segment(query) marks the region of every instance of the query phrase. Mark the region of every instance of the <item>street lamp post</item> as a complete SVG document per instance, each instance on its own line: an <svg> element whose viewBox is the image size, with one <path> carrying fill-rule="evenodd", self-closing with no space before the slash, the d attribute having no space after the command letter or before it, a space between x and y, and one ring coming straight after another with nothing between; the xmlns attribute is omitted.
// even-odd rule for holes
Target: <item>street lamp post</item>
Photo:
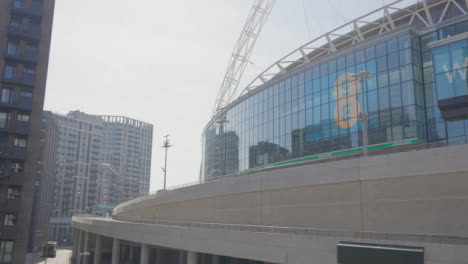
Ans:
<svg viewBox="0 0 468 264"><path fill-rule="evenodd" d="M374 75L373 74L367 71L363 70L361 70L360 74L352 74L352 77L357 81L355 82L360 81L361 83L361 109L360 113L362 122L362 127L363 133L362 131L363 141L363 155L366 156L368 155L368 131L367 122L369 118L365 106L364 84L364 78L370 77Z"/></svg>
<svg viewBox="0 0 468 264"><path fill-rule="evenodd" d="M166 190L166 185L167 167L167 156L168 148L172 147L172 145L170 145L169 135L164 136L165 139L162 148L165 148L165 164L163 169L164 175L164 188L162 189Z"/></svg>
<svg viewBox="0 0 468 264"><path fill-rule="evenodd" d="M224 132L224 127L226 123L230 123L229 122L225 113L223 115L219 116L217 120L216 121L219 125L219 133L221 137L222 143L222 159L219 165L220 165L221 175L225 175L226 173L226 154L227 156L226 149L226 136Z"/></svg>

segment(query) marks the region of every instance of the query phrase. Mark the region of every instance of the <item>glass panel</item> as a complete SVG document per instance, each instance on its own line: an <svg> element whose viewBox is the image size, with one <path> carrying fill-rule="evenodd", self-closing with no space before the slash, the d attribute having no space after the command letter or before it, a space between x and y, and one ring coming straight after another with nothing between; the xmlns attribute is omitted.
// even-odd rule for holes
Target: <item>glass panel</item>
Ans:
<svg viewBox="0 0 468 264"><path fill-rule="evenodd" d="M402 104L405 105L411 105L415 104L413 82L409 81L410 82L405 82L401 84L401 88L403 96L402 97Z"/></svg>
<svg viewBox="0 0 468 264"><path fill-rule="evenodd" d="M5 103L9 104L12 103L13 95L13 89L7 88L3 88L2 91L1 95L0 100L1 103Z"/></svg>
<svg viewBox="0 0 468 264"><path fill-rule="evenodd" d="M394 39L387 40L387 49L388 53L392 53L398 51L399 48L398 43L398 38L392 38Z"/></svg>
<svg viewBox="0 0 468 264"><path fill-rule="evenodd" d="M402 105L401 92L400 85L398 84L394 85L391 85L390 88L390 103L392 108L395 107L399 107Z"/></svg>
<svg viewBox="0 0 468 264"><path fill-rule="evenodd" d="M8 113L0 112L0 128L6 128L8 127L8 123L9 115Z"/></svg>
<svg viewBox="0 0 468 264"><path fill-rule="evenodd" d="M379 109L383 110L384 109L390 108L389 97L388 87L378 88L379 104Z"/></svg>
<svg viewBox="0 0 468 264"><path fill-rule="evenodd" d="M366 48L365 52L366 60L372 59L375 58L375 47L373 46Z"/></svg>
<svg viewBox="0 0 468 264"><path fill-rule="evenodd" d="M411 50L409 49L405 49L407 50L401 50L399 53L400 61L400 65L405 65L411 63Z"/></svg>
<svg viewBox="0 0 468 264"><path fill-rule="evenodd" d="M468 59L467 61L468 55L468 48L467 41L463 40L464 41L460 41L450 44L450 55L452 64L452 69L458 69L466 67L468 67Z"/></svg>
<svg viewBox="0 0 468 264"><path fill-rule="evenodd" d="M379 72L386 71L387 69L387 57L385 56L383 57L381 57L377 58L377 71Z"/></svg>
<svg viewBox="0 0 468 264"><path fill-rule="evenodd" d="M387 53L386 43L384 41L383 43L377 44L376 47L376 56L378 57L385 56Z"/></svg>
<svg viewBox="0 0 468 264"><path fill-rule="evenodd" d="M390 70L389 75L389 81L390 85L399 83L400 81L400 73L399 68L394 69Z"/></svg>
<svg viewBox="0 0 468 264"><path fill-rule="evenodd" d="M433 51L434 65L434 69L435 73L446 72L451 70L451 66L448 46L441 46L443 47L434 48Z"/></svg>
<svg viewBox="0 0 468 264"><path fill-rule="evenodd" d="M391 69L392 69L399 66L399 53L395 52L396 53L390 53L388 56L388 68Z"/></svg>
<svg viewBox="0 0 468 264"><path fill-rule="evenodd" d="M399 48L400 50L407 49L411 47L411 44L410 35L403 35L398 38L399 44Z"/></svg>
<svg viewBox="0 0 468 264"><path fill-rule="evenodd" d="M388 73L386 72L382 72L378 74L378 87L381 88L379 87L384 87L388 85L389 84L388 81Z"/></svg>
<svg viewBox="0 0 468 264"><path fill-rule="evenodd" d="M442 73L437 75L436 78L437 97L439 100L449 98L454 96L454 92L452 82L451 75L450 71L449 73Z"/></svg>
<svg viewBox="0 0 468 264"><path fill-rule="evenodd" d="M366 60L365 55L365 51L363 50L358 50L360 51L356 51L356 55L355 60L356 58L356 64L364 63Z"/></svg>

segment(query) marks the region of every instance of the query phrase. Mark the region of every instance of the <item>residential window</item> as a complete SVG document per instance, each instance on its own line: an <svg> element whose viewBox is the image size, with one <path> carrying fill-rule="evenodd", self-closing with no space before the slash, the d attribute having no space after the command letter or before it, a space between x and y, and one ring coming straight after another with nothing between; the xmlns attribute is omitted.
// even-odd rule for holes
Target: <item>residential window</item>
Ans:
<svg viewBox="0 0 468 264"><path fill-rule="evenodd" d="M26 138L19 137L15 137L14 142L14 146L22 147L26 147L27 140L26 139Z"/></svg>
<svg viewBox="0 0 468 264"><path fill-rule="evenodd" d="M8 194L7 198L10 199L19 199L20 197L20 189L21 188L17 187L12 186L14 187L9 187L8 190Z"/></svg>
<svg viewBox="0 0 468 264"><path fill-rule="evenodd" d="M24 6L23 0L14 0L13 3L13 7L16 8L23 8Z"/></svg>
<svg viewBox="0 0 468 264"><path fill-rule="evenodd" d="M22 24L20 19L14 18L12 19L11 19L9 27L10 31L15 32L20 32L22 28Z"/></svg>
<svg viewBox="0 0 468 264"><path fill-rule="evenodd" d="M20 94L21 98L27 98L31 99L32 97L32 93L33 92L24 90L20 92L22 93Z"/></svg>
<svg viewBox="0 0 468 264"><path fill-rule="evenodd" d="M9 41L7 47L7 55L17 55L18 53L18 42L13 41Z"/></svg>
<svg viewBox="0 0 468 264"><path fill-rule="evenodd" d="M23 122L29 122L30 118L31 117L27 114L18 114L18 121Z"/></svg>
<svg viewBox="0 0 468 264"><path fill-rule="evenodd" d="M7 128L8 126L9 115L8 113L0 112L0 128Z"/></svg>
<svg viewBox="0 0 468 264"><path fill-rule="evenodd" d="M11 165L11 171L13 172L20 173L24 171L24 164L19 162L12 162Z"/></svg>
<svg viewBox="0 0 468 264"><path fill-rule="evenodd" d="M16 75L16 68L15 66L10 64L6 64L4 70L4 78L9 79L15 79Z"/></svg>
<svg viewBox="0 0 468 264"><path fill-rule="evenodd" d="M9 88L3 88L1 92L0 101L1 103L5 103L9 104L12 103L13 99L13 89Z"/></svg>
<svg viewBox="0 0 468 264"><path fill-rule="evenodd" d="M11 262L13 253L14 243L13 241L1 241L0 244L0 262Z"/></svg>
<svg viewBox="0 0 468 264"><path fill-rule="evenodd" d="M17 222L17 216L14 214L7 214L6 216L5 214L4 222L4 226L15 226Z"/></svg>
<svg viewBox="0 0 468 264"><path fill-rule="evenodd" d="M37 43L33 42L28 42L26 48L28 50L37 50L38 48L38 47Z"/></svg>
<svg viewBox="0 0 468 264"><path fill-rule="evenodd" d="M36 73L35 69L36 68L32 67L25 66L23 70L23 74L25 75L29 75L34 76Z"/></svg>

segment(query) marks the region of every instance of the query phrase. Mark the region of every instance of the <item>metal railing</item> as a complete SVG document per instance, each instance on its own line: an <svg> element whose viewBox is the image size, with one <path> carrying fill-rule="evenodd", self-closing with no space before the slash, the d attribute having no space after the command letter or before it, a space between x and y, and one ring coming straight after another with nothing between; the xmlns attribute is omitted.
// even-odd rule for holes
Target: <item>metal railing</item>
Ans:
<svg viewBox="0 0 468 264"><path fill-rule="evenodd" d="M33 64L37 62L39 53L37 48L27 48L23 51L25 52L20 52L16 54L7 53L6 56L7 59L13 60L17 60L22 62L33 63Z"/></svg>
<svg viewBox="0 0 468 264"><path fill-rule="evenodd" d="M237 224L202 222L173 221L165 220L148 219L133 217L123 217L119 216L107 217L99 217L86 214L74 215L72 222L80 222L80 218L88 220L92 220L110 222L121 222L178 227L204 228L208 229L226 230L261 233L274 233L289 234L309 236L323 236L362 239L393 240L449 244L468 245L468 237L448 235L430 234L415 234L393 233L388 233L368 231L350 230L325 229L282 226L269 226L259 225Z"/></svg>
<svg viewBox="0 0 468 264"><path fill-rule="evenodd" d="M39 24L35 24L31 23L26 26L26 27L22 25L23 26L10 26L9 29L9 33L14 36L17 37L29 40L31 39L34 40L39 40L40 38L41 32L41 28Z"/></svg>
<svg viewBox="0 0 468 264"><path fill-rule="evenodd" d="M16 6L14 1L12 4L11 10L12 14L20 16L37 17L42 17L43 15L43 4L40 2L36 2L32 1L28 7L22 6Z"/></svg>
<svg viewBox="0 0 468 264"><path fill-rule="evenodd" d="M15 84L22 85L30 87L34 87L35 85L36 79L36 75L34 74L23 73L23 74L21 77L17 76L3 76L3 81Z"/></svg>

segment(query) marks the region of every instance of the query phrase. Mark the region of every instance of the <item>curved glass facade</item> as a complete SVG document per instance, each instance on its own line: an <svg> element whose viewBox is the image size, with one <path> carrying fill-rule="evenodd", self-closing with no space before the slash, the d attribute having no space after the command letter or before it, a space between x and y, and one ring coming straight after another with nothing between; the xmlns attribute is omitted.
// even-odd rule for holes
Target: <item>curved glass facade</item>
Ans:
<svg viewBox="0 0 468 264"><path fill-rule="evenodd" d="M447 139L447 134L450 126L456 126L457 133L466 140L468 124L467 120L461 120L459 126L447 121L441 121L437 105L438 93L433 83L432 56L427 47L428 42L439 38L443 33L435 32L421 37L407 31L335 56L330 56L316 64L311 64L275 80L231 105L225 112L223 119L213 122L205 131L203 141L204 154L202 176L207 179L230 174L253 168L286 160L362 146L362 126L360 115L362 105L361 98L363 91L365 111L369 114L368 127L369 145L411 139L428 140L433 141ZM370 72L373 76L357 82L353 75L363 70ZM457 61L459 65L464 65L465 61ZM452 88L452 93L456 93L458 88ZM466 85L466 67L464 80ZM446 90L445 86L438 90Z"/></svg>

